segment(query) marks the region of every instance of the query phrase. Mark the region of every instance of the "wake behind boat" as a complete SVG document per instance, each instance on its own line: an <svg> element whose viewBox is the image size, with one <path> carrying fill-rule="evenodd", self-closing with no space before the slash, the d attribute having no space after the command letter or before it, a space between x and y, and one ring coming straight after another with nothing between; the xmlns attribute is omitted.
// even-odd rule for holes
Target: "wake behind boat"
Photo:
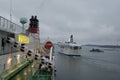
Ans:
<svg viewBox="0 0 120 80"><path fill-rule="evenodd" d="M64 43L60 42L59 41L58 45L60 48L59 54L60 52L60 54L64 54L70 56L80 56L80 54L81 46L75 42L73 40L73 35L71 35L69 41Z"/></svg>

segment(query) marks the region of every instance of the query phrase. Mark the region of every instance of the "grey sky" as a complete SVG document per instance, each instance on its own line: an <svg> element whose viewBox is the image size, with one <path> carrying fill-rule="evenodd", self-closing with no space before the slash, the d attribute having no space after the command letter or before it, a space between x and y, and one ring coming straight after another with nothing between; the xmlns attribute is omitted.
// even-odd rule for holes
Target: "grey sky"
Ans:
<svg viewBox="0 0 120 80"><path fill-rule="evenodd" d="M20 24L18 20L22 17L27 17L28 19L32 16L30 15L37 15L39 19L40 23L40 32L41 40L43 41L49 37L52 41L56 42L68 40L69 37L72 33L74 36L74 40L79 43L82 44L91 44L89 43L98 44L116 44L119 42L120 44L120 26L119 28L120 22L120 1L118 0L12 0L12 13L13 21ZM10 0L0 0L0 16L2 16L8 19L9 19L10 11Z"/></svg>

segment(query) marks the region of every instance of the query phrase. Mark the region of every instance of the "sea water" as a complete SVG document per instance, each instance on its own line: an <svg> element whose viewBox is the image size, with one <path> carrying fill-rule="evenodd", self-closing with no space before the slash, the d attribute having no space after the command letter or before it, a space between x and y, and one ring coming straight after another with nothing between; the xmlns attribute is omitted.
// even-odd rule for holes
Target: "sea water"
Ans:
<svg viewBox="0 0 120 80"><path fill-rule="evenodd" d="M59 48L57 47L56 46L55 63L57 69L56 76L56 80L120 80L120 48L103 48L91 46L82 46L82 48L80 52L81 56L79 57L72 56L68 56L57 53L57 52ZM89 51L93 48L95 48L103 50L105 52L91 52Z"/></svg>

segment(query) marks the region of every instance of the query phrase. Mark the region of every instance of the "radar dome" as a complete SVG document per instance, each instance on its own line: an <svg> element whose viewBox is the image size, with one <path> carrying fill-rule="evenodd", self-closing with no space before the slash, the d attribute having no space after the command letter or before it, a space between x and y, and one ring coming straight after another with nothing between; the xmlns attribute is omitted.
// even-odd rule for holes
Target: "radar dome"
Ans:
<svg viewBox="0 0 120 80"><path fill-rule="evenodd" d="M20 17L20 23L24 24L28 22L26 21L28 21L26 17L22 17L21 19Z"/></svg>

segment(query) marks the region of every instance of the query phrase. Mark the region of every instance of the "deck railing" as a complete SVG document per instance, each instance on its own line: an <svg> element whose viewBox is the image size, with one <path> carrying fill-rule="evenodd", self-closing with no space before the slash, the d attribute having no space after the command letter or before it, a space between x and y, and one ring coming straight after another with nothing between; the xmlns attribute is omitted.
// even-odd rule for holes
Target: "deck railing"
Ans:
<svg viewBox="0 0 120 80"><path fill-rule="evenodd" d="M21 26L16 24L5 18L1 16L0 17L0 30L1 30L13 33L21 33L22 31L22 27Z"/></svg>

